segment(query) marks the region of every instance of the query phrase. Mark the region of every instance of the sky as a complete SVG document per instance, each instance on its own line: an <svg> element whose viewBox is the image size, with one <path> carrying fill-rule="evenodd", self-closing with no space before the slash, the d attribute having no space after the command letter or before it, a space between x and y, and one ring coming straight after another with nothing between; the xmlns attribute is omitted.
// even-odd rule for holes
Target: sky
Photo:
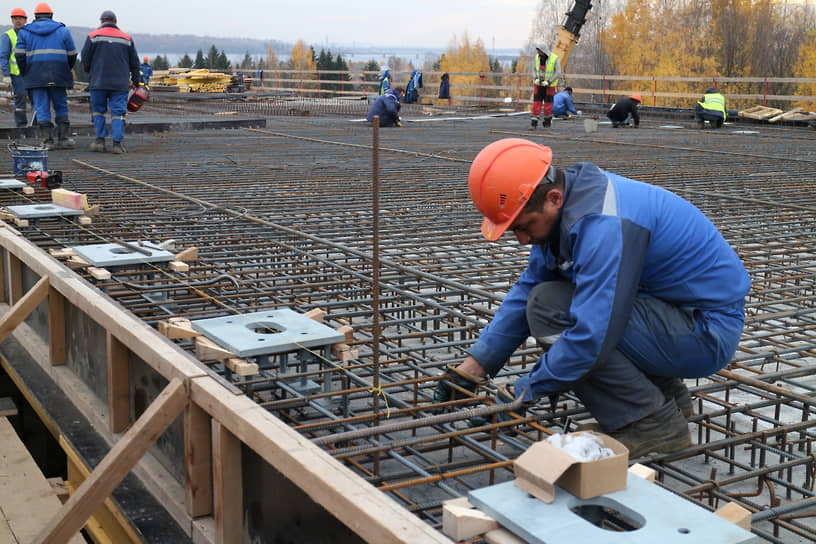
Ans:
<svg viewBox="0 0 816 544"><path fill-rule="evenodd" d="M84 0L48 0L55 19L68 25L93 27L98 25L99 16L104 9L111 9L116 13L119 27L127 33L186 34L217 37L241 37L292 42L302 39L311 45L336 44L367 44L383 46L437 47L444 48L455 34L459 39L466 30L471 40L481 38L486 49L521 49L526 41L539 0L412 0L408 1L392 0L196 0L141 0L100 2ZM31 20L36 0L20 3L16 0L9 0L25 9Z"/></svg>

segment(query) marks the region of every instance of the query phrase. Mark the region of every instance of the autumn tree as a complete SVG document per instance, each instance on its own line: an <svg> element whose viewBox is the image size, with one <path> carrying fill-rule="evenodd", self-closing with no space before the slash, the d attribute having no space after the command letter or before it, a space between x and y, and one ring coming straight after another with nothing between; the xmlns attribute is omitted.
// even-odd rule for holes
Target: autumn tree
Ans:
<svg viewBox="0 0 816 544"><path fill-rule="evenodd" d="M300 38L295 44L292 50L287 66L288 69L300 72L296 74L286 74L287 78L293 80L289 87L297 87L303 83L316 79L316 73L317 65L314 56L314 51ZM303 84L304 88L316 89L316 84L304 83Z"/></svg>
<svg viewBox="0 0 816 544"><path fill-rule="evenodd" d="M816 31L812 30L808 33L806 41L800 47L798 59L794 67L793 73L795 77L802 78L812 78L816 77ZM795 93L799 96L807 96L811 97L816 96L816 83L798 83ZM807 111L816 111L816 103L803 101L793 104L800 107Z"/></svg>
<svg viewBox="0 0 816 544"><path fill-rule="evenodd" d="M275 49L273 44L267 45L266 54L265 66L270 69L274 69L278 68L279 62Z"/></svg>
<svg viewBox="0 0 816 544"><path fill-rule="evenodd" d="M454 35L450 41L443 57L440 61L440 72L457 73L456 80L456 96L481 96L483 83L478 73L490 71L489 59L481 38L472 43L465 30L460 40ZM458 75L463 72L468 75Z"/></svg>

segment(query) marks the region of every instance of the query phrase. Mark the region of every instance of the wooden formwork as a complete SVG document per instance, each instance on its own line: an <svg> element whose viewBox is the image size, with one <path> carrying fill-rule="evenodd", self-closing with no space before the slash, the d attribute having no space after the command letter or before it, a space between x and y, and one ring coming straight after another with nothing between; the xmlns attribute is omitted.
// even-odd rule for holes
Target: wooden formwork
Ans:
<svg viewBox="0 0 816 544"><path fill-rule="evenodd" d="M183 496L183 513L173 515L191 533L199 520L210 520L213 531L194 535L196 540L230 543L244 541L241 452L243 446L250 449L366 542L451 542L447 538L382 493L247 397L230 390L208 373L201 363L107 297L106 295L0 221L0 245L4 257L0 272L0 300L8 300L9 308L0 319L0 342L12 334L37 307L47 312L48 341L39 364L49 374L63 372L68 350L66 331L66 306L71 305L105 330L107 361L107 430L113 441L109 452L80 485L53 519L44 527L35 542L63 542L78 531L122 479L136 466L148 462L148 449L169 425L182 414L184 442L184 490L167 490L167 496ZM128 390L128 360L132 352L169 382L136 421L130 421ZM24 269L39 278L25 293L23 287Z"/></svg>

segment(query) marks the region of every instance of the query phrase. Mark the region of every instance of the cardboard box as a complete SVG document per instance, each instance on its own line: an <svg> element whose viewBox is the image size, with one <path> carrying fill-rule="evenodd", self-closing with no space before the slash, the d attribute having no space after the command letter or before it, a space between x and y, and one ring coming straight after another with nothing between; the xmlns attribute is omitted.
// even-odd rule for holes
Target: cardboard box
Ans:
<svg viewBox="0 0 816 544"><path fill-rule="evenodd" d="M599 437L605 446L611 449L615 455L594 461L581 462L562 450L544 441L536 442L514 462L515 485L546 503L551 503L555 497L555 484L583 500L626 488L628 460L628 449L618 441L602 433L570 433L573 434L593 434Z"/></svg>

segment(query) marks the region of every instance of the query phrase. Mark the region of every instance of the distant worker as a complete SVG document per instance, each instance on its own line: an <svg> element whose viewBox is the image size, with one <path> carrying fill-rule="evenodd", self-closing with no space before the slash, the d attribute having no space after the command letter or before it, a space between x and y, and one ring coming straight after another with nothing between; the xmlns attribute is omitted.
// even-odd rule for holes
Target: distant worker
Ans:
<svg viewBox="0 0 816 544"><path fill-rule="evenodd" d="M557 93L554 97L552 109L552 115L563 117L568 119L572 117L572 115L578 115L581 113L575 109L572 96L574 90L570 87L566 87L562 92Z"/></svg>
<svg viewBox="0 0 816 544"><path fill-rule="evenodd" d="M618 128L622 126L629 126L630 121L632 121L634 128L638 128L640 120L638 110L638 106L641 102L641 96L638 94L633 94L628 97L621 99L609 109L607 116L612 122L613 128Z"/></svg>
<svg viewBox="0 0 816 544"><path fill-rule="evenodd" d="M691 445L687 419L693 414L693 405L684 378L703 378L725 367L734 355L743 331L745 298L750 288L750 279L738 255L699 208L667 190L605 171L588 162L556 169L550 148L517 137L494 141L479 152L469 170L468 183L472 202L484 217L480 231L488 241L498 241L505 232L512 232L520 245L529 246L529 262L460 364L449 364L432 398L439 406L463 395L463 389L473 393L501 370L516 349L532 336L542 348L540 358L525 370L515 366L512 374L523 373L511 388L498 387L499 402L515 398L530 402L571 390L598 423L601 430L626 445L631 460L651 452L673 452Z"/></svg>
<svg viewBox="0 0 816 544"><path fill-rule="evenodd" d="M67 88L73 88L73 77L72 70L77 58L77 52L70 32L64 24L53 20L53 12L47 3L40 3L35 8L34 21L26 25L18 32L15 53L16 60L27 89L31 95L43 146L47 149L70 149L76 145L70 136L69 110L67 100ZM53 103L57 140L54 142L51 109Z"/></svg>
<svg viewBox="0 0 816 544"><path fill-rule="evenodd" d="M695 106L695 116L698 128L704 128L705 121L709 121L713 128L720 128L723 124L727 116L725 97L714 88L710 87L704 94L701 101L697 102Z"/></svg>
<svg viewBox="0 0 816 544"><path fill-rule="evenodd" d="M144 55L142 64L140 66L140 74L139 83L149 87L149 81L153 73L153 69L149 62L149 58Z"/></svg>
<svg viewBox="0 0 816 544"><path fill-rule="evenodd" d="M16 46L18 31L26 24L27 16L23 8L13 8L11 12L12 27L0 36L0 65L4 78L10 78L11 88L14 99L14 118L16 127L26 127L27 123L26 107L27 95L25 84L15 57L14 52Z"/></svg>
<svg viewBox="0 0 816 544"><path fill-rule="evenodd" d="M536 48L533 63L533 80L534 88L530 130L536 130L538 122L542 120L542 128L551 126L553 99L561 72L561 65L560 60L556 54L551 52L545 45ZM542 107L543 101L544 119L540 119Z"/></svg>
<svg viewBox="0 0 816 544"><path fill-rule="evenodd" d="M384 95L385 91L390 88L391 82L390 69L385 68L384 72L380 80L379 91L380 96Z"/></svg>
<svg viewBox="0 0 816 544"><path fill-rule="evenodd" d="M404 102L407 103L416 103L419 99L419 89L423 87L422 71L417 70L413 70L406 88Z"/></svg>
<svg viewBox="0 0 816 544"><path fill-rule="evenodd" d="M110 106L112 151L115 155L127 152L122 143L125 135L125 117L129 88L139 86L140 70L138 57L134 43L130 36L118 28L116 15L110 10L104 10L100 16L100 26L89 34L83 47L81 56L82 64L89 76L90 100L96 140L90 144L90 151L102 152L106 151L105 142L108 132L105 115Z"/></svg>
<svg viewBox="0 0 816 544"><path fill-rule="evenodd" d="M379 127L391 127L393 126L402 127L399 112L401 106L400 101L405 91L400 87L388 88L383 95L378 98L371 107L367 115L366 119L369 123L373 123L374 116L379 116Z"/></svg>
<svg viewBox="0 0 816 544"><path fill-rule="evenodd" d="M439 89L439 93L438 97L444 99L451 99L450 92L450 84L449 75L447 72L442 74Z"/></svg>

